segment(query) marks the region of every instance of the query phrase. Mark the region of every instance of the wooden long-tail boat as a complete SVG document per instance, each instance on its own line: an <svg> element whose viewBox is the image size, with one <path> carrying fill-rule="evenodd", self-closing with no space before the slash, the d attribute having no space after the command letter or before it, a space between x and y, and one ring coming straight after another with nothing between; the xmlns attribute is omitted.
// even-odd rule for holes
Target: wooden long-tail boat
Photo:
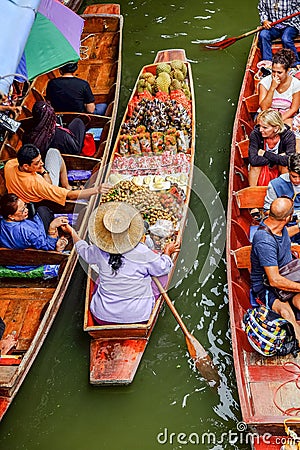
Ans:
<svg viewBox="0 0 300 450"><path fill-rule="evenodd" d="M59 276L48 280L24 278L1 278L0 293L0 314L6 325L4 337L14 331L19 342L10 358L0 358L0 419L3 417L16 394L35 359L45 339L59 309L78 258L76 252L71 247L69 255L32 249L22 250L11 250L0 248L0 267L13 264L22 265L60 264ZM88 7L83 16L85 20L83 35L85 50L85 59L79 62L78 75L89 80L97 102L106 103L107 107L103 116L90 115L90 127L103 129L100 139L96 141L96 154L92 157L63 155L68 169L76 169L94 171L92 181L97 185L102 180L106 163L110 152L111 142L116 118L119 95L121 72L121 52L123 19L120 13L120 6L116 4L109 4L105 13L104 5ZM18 118L22 122L17 134L7 137L1 149L0 158L4 162L9 159L15 157L21 145L22 133L30 123L31 109L36 100L43 99L48 80L58 75L58 70L39 77L33 81L26 96L22 102L22 112ZM96 201L95 195L87 202L74 202L68 201L65 207L50 205L56 214L71 213L78 216L76 226L79 234L83 239L86 233L88 219ZM64 123L68 123L75 115L64 112L60 114Z"/></svg>
<svg viewBox="0 0 300 450"><path fill-rule="evenodd" d="M242 326L242 319L247 309L251 307L249 299L249 290L250 252L251 246L250 237L251 227L255 225L249 213L250 209L255 207L262 208L267 187L249 187L248 178L248 149L249 141L248 137L254 125L254 115L258 108L257 84L260 74L257 65L261 57L255 37L248 59L240 93L233 130L230 163L227 222L227 273L232 345L236 377L243 422L247 425L249 433L254 433L248 442L252 441L253 448L257 450L280 450L283 444L287 443L288 437L285 433L284 422L285 418L291 429L300 430L299 424L292 424L291 418L299 412L299 389L296 384L300 371L300 356L294 358L291 354L284 357L263 357L253 350L248 341ZM282 48L279 42L273 44L273 53ZM300 39L295 42L300 51Z"/></svg>
<svg viewBox="0 0 300 450"><path fill-rule="evenodd" d="M191 188L195 145L195 117L193 84L191 68L186 58L185 51L180 49L161 51L157 53L154 63L142 68L126 109L113 151L106 176L106 180L114 185L109 194L101 197L101 201L120 200L134 204L152 225L158 219L148 215L158 207L162 218L169 220L176 216L176 212L164 215L168 207L163 199L171 201L173 210L177 210L177 214L175 237L180 240L184 229ZM87 286L84 319L84 330L91 336L90 349L90 382L95 385L116 384L128 384L132 382L150 337L164 300L159 296L147 324L122 324L102 326L96 324L91 315L89 306L94 286L95 273L90 269ZM189 92L185 95L181 88L172 92L166 89L168 93L155 92L144 89L145 84L139 80L148 78L153 84L160 62L169 67L175 60L178 66L184 64L184 83ZM181 117L162 126L159 117L163 119L165 107L174 107L173 116L180 110ZM153 122L156 115L153 111L154 103L157 107L158 115L157 122ZM148 199L150 199L147 212L144 206ZM157 207L154 205L159 196L160 202ZM169 286L173 271L167 280ZM127 194L122 198L122 192ZM153 112L148 115L149 109ZM157 249L161 250L159 243ZM169 138L167 131L169 127ZM155 195L152 199L151 193ZM150 119L146 119L147 114Z"/></svg>

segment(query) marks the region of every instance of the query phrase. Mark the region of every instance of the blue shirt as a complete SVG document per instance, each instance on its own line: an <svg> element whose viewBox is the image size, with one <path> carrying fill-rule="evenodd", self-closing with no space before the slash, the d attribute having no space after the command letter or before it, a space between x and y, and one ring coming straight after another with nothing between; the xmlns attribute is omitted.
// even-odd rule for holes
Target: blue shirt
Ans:
<svg viewBox="0 0 300 450"><path fill-rule="evenodd" d="M251 286L254 292L258 293L262 289L264 288L263 279L264 272L264 267L278 266L280 268L292 260L291 247L291 241L285 226L282 232L282 236L272 235L264 229L258 229L254 235L252 244L251 257Z"/></svg>
<svg viewBox="0 0 300 450"><path fill-rule="evenodd" d="M0 246L2 247L14 249L21 249L32 248L44 250L55 250L57 239L47 235L45 231L43 223L39 215L37 213L32 220L28 219L21 221L15 221L13 222L7 221L2 218L0 220ZM9 268L21 271L28 271L36 267L22 266L6 266Z"/></svg>

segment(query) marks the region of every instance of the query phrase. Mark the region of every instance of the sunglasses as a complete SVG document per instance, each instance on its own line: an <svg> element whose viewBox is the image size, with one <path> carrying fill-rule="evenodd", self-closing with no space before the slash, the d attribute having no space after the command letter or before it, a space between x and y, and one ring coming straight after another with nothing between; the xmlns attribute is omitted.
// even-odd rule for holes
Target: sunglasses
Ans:
<svg viewBox="0 0 300 450"><path fill-rule="evenodd" d="M21 212L23 214L27 209L28 211L28 205L29 204L25 203L22 209L17 212Z"/></svg>

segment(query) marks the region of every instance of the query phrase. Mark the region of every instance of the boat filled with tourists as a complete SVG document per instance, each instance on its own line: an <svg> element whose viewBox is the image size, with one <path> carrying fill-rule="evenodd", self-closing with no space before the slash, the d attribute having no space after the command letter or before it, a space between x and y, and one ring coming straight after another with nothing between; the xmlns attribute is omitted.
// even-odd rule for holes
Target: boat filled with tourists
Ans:
<svg viewBox="0 0 300 450"><path fill-rule="evenodd" d="M126 202L138 209L149 228L147 233L146 242L149 238L153 250L160 253L166 244L172 240L181 241L185 225L191 189L195 146L195 101L191 68L183 49L158 51L153 63L142 68L132 92L117 137L105 179L112 187L107 194L101 195L100 202ZM90 303L98 273L92 267L89 273L84 314L84 330L91 336L90 349L90 382L95 385L112 384L128 384L132 382L163 304L162 295L157 300L147 323L98 325L90 313ZM168 287L172 279L173 269L168 278Z"/></svg>
<svg viewBox="0 0 300 450"><path fill-rule="evenodd" d="M65 294L78 258L71 241L65 252L36 250L31 248L22 250L0 248L1 283L0 290L0 315L6 326L3 338L11 334L15 335L16 347L7 355L2 355L0 361L0 419L2 418L19 389L38 353L56 316ZM62 155L68 171L69 182L75 188L85 184L83 189L100 185L111 149L111 145L118 105L121 75L121 59L123 18L118 4L103 4L87 7L82 16L84 20L84 27L81 39L81 56L76 74L89 82L97 104L102 104L102 115L61 111L58 115L61 125L66 126L77 116L81 117L87 126L87 131L93 144L89 155ZM1 181L0 186L1 196L5 191L5 181L3 175L3 168L9 159L15 158L22 144L22 137L32 124L32 107L36 101L44 101L48 81L60 75L57 69L38 77L30 83L20 83L17 106L21 106L21 112L16 118L20 125L16 132L6 132L0 151L1 169ZM82 238L85 237L88 220L96 201L96 195L87 200L67 200L64 207L53 202L47 204L57 216L66 216ZM23 266L39 266L37 271L24 274L5 268L13 264ZM45 266L60 267L53 277L45 273ZM80 174L79 180L75 174Z"/></svg>
<svg viewBox="0 0 300 450"><path fill-rule="evenodd" d="M296 417L299 412L299 379L300 355L295 357L291 354L284 356L263 356L250 345L243 326L243 319L247 310L251 308L250 297L250 256L252 235L259 223L250 214L254 207L262 212L267 186L249 186L249 136L254 127L258 104L258 83L265 74L256 37L251 48L240 93L233 129L230 163L227 221L227 273L232 345L237 384L243 421L252 440L252 447L258 450L280 450L285 443L293 437L293 432L299 435L300 422ZM273 54L282 48L281 42L275 41L272 47ZM300 52L300 40L296 39L296 49Z"/></svg>

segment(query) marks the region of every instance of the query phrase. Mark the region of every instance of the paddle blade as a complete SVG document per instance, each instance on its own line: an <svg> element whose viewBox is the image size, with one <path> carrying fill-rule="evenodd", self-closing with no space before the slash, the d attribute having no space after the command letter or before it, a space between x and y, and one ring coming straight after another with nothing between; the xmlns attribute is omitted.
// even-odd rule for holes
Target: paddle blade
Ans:
<svg viewBox="0 0 300 450"><path fill-rule="evenodd" d="M210 357L206 351L196 338L193 335L189 334L185 336L188 350L191 357L194 361L197 369L200 373L208 382L212 387L219 386L220 382L219 374L212 361Z"/></svg>
<svg viewBox="0 0 300 450"><path fill-rule="evenodd" d="M212 49L216 50L220 49L224 49L235 43L237 40L237 38L229 38L222 41L209 44L208 44L204 46L208 49Z"/></svg>

